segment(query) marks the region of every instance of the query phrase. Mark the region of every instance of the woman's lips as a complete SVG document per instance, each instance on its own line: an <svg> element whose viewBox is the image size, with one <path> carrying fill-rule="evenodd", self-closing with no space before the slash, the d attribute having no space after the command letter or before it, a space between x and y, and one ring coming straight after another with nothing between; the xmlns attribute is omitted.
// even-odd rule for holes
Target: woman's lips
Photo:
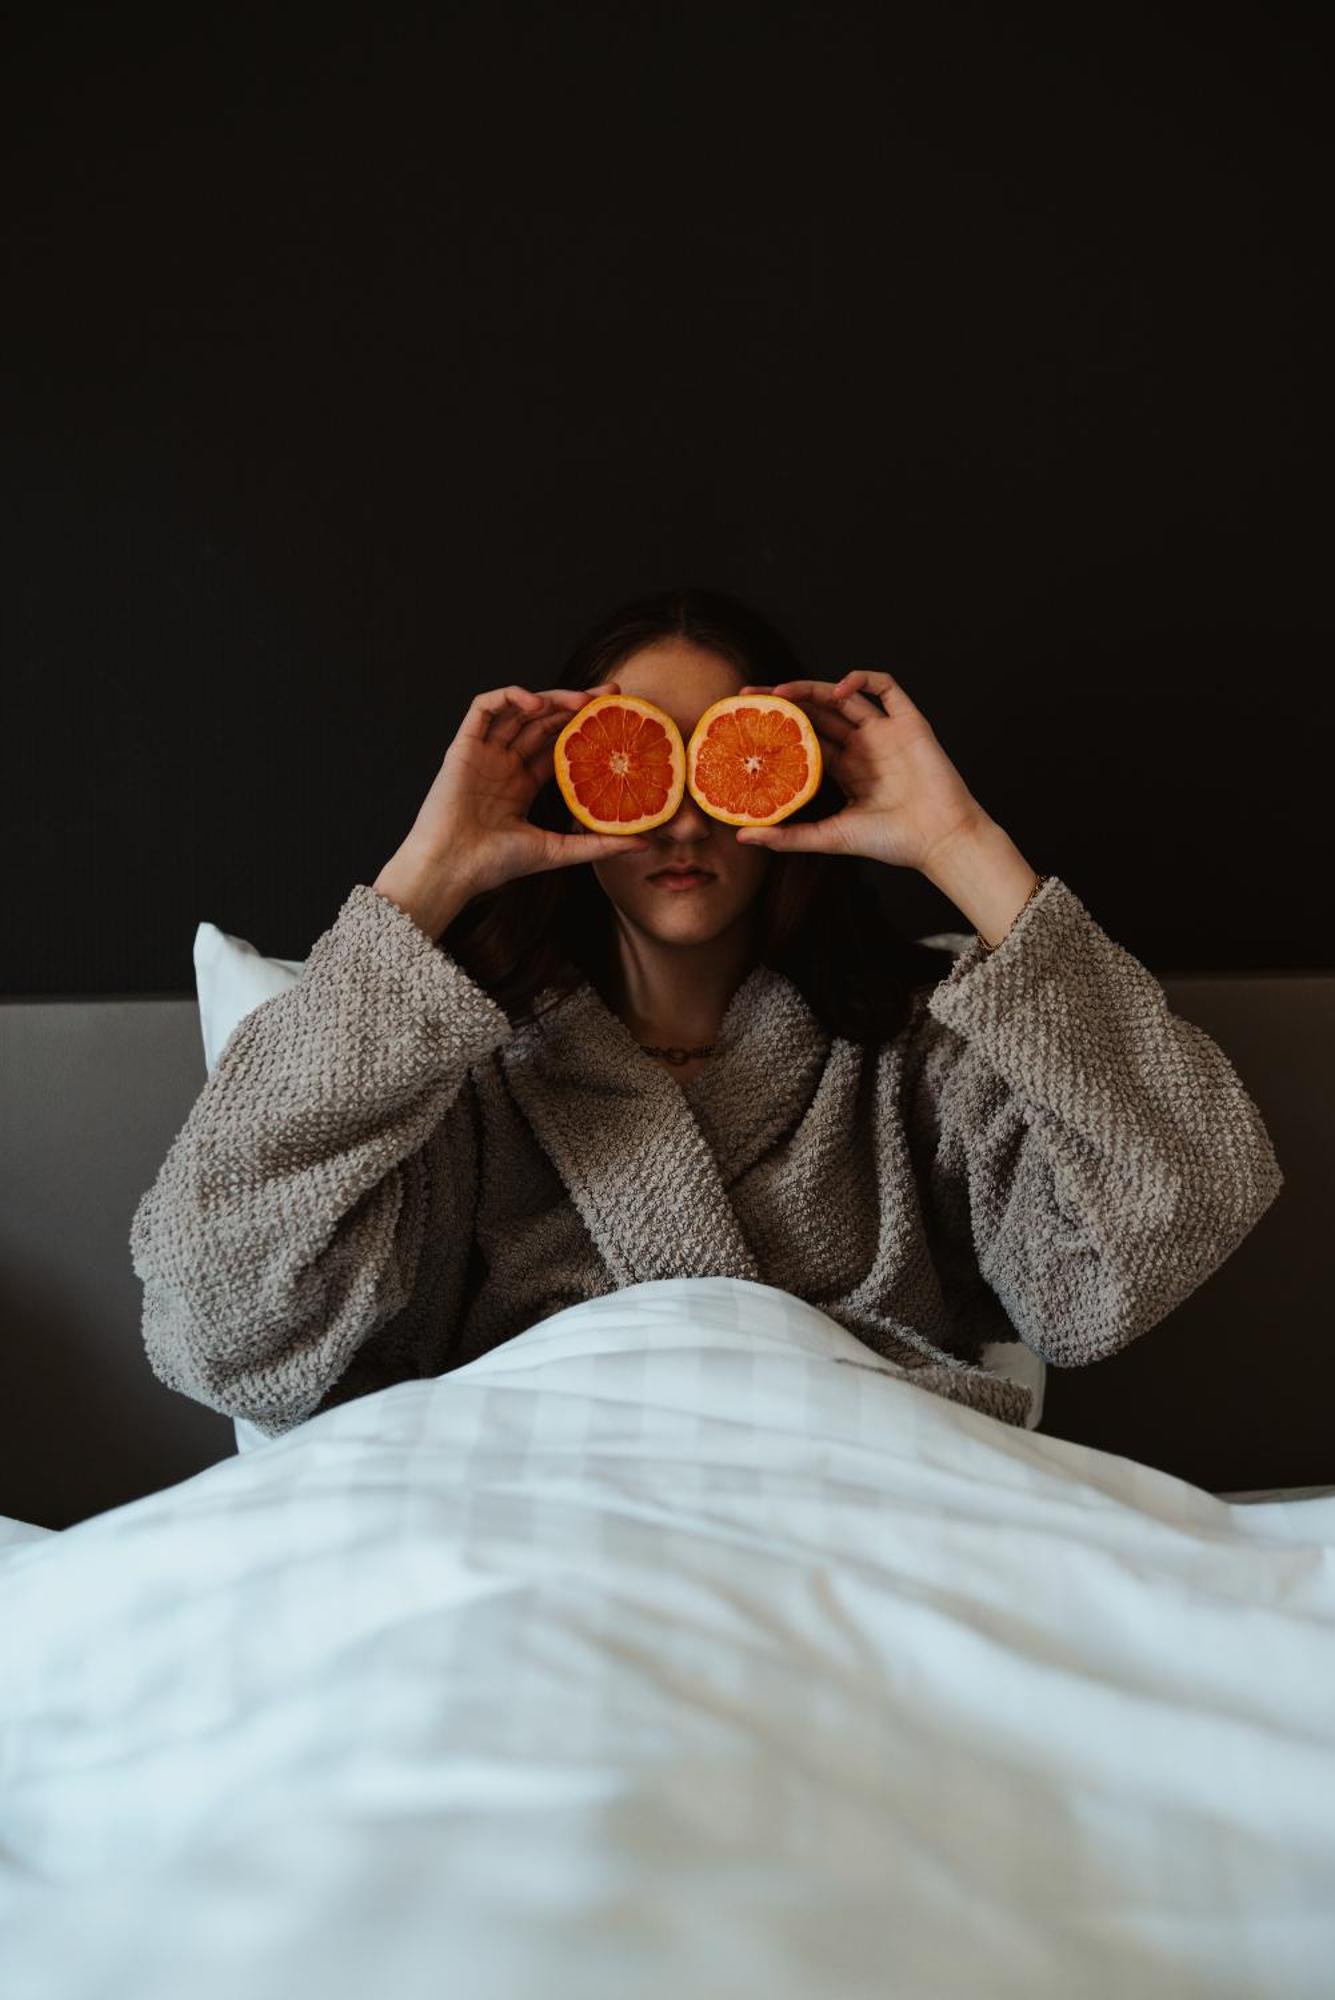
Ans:
<svg viewBox="0 0 1335 2000"><path fill-rule="evenodd" d="M681 889L703 886L716 879L713 874L707 871L689 871L691 872L674 874L660 872L649 877L650 881L660 886Z"/></svg>

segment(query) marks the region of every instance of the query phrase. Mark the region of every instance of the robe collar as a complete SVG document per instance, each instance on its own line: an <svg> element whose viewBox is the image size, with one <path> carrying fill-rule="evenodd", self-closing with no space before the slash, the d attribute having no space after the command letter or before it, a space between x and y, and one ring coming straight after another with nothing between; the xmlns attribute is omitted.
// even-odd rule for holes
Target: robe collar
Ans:
<svg viewBox="0 0 1335 2000"><path fill-rule="evenodd" d="M792 979L761 962L744 977L728 1004L708 1066L683 1083L643 1051L588 978L552 1010L518 1028L497 1053L511 1093L557 1170L618 1287L677 1276L722 1275L764 1282L727 1190L797 1123L815 1098L832 1040ZM555 991L545 987L534 1006L547 1006Z"/></svg>

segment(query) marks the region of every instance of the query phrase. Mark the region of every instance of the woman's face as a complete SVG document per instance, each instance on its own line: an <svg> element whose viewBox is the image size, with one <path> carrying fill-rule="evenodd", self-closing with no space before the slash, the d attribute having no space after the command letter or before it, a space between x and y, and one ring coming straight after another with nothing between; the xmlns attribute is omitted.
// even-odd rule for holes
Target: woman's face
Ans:
<svg viewBox="0 0 1335 2000"><path fill-rule="evenodd" d="M686 789L676 814L644 836L650 847L590 864L598 882L620 912L644 930L668 942L704 942L731 925L756 897L775 858L765 848L736 843L734 827L705 814ZM676 637L648 645L608 674L623 693L643 696L670 714L687 743L703 710L715 701L737 692L747 681L730 662ZM712 879L695 889L675 890L649 878L668 865L697 865L712 871ZM568 830L575 833L586 830L571 813Z"/></svg>

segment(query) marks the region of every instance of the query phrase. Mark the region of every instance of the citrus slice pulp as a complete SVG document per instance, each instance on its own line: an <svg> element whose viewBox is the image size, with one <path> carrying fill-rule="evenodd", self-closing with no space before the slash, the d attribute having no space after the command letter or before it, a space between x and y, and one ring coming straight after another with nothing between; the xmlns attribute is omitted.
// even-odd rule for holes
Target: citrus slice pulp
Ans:
<svg viewBox="0 0 1335 2000"><path fill-rule="evenodd" d="M813 796L821 783L823 764L820 741L811 720L797 704L775 695L750 693L728 696L710 705L699 718L686 747L685 783L692 796L706 813L728 824L756 826L775 825L796 811Z"/></svg>
<svg viewBox="0 0 1335 2000"><path fill-rule="evenodd" d="M592 832L636 835L652 829L675 817L685 790L686 755L680 730L669 713L641 696L616 693L593 698L574 715L557 736L553 752L554 777L572 815Z"/></svg>

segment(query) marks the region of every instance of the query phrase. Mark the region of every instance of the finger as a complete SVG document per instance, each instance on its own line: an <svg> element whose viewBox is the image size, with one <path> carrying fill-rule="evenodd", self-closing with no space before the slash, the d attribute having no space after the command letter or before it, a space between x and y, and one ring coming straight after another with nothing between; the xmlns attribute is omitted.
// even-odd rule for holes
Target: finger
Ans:
<svg viewBox="0 0 1335 2000"><path fill-rule="evenodd" d="M778 684L767 687L751 685L738 690L738 694L759 693L775 695L798 703L805 698L817 698L819 691L832 689L835 684L810 680L804 680Z"/></svg>
<svg viewBox="0 0 1335 2000"><path fill-rule="evenodd" d="M885 711L879 702L875 701L856 684L858 676L850 674L838 682L830 684L828 694L814 698L829 701L845 719L856 726L868 720L885 717Z"/></svg>
<svg viewBox="0 0 1335 2000"><path fill-rule="evenodd" d="M488 734L507 718L514 719L516 728L524 719L540 712L541 698L519 684L504 688L486 691L476 696L470 704L459 732L460 736L480 743L493 739Z"/></svg>
<svg viewBox="0 0 1335 2000"><path fill-rule="evenodd" d="M620 854L647 850L652 845L645 837L614 834L600 835L596 834L574 835L557 833L551 836L557 844L552 851L554 866L561 867L614 858Z"/></svg>
<svg viewBox="0 0 1335 2000"><path fill-rule="evenodd" d="M554 766L554 749L555 741L576 710L556 707L522 724L510 745L517 754L536 767L545 763L549 775Z"/></svg>
<svg viewBox="0 0 1335 2000"><path fill-rule="evenodd" d="M739 827L735 836L739 845L764 847L780 852L835 853L844 850L830 838L825 821L810 821L787 825L777 824L766 827Z"/></svg>
<svg viewBox="0 0 1335 2000"><path fill-rule="evenodd" d="M856 721L844 714L840 708L833 704L818 704L818 713L807 716L821 742L829 741L840 747L847 744L857 733L858 725Z"/></svg>
<svg viewBox="0 0 1335 2000"><path fill-rule="evenodd" d="M526 757L545 740L549 725L556 724L555 734L581 708L600 694L618 691L618 684L611 681L586 690L550 689L532 697L522 708L516 703L494 719L486 735L488 743L515 747L519 755Z"/></svg>
<svg viewBox="0 0 1335 2000"><path fill-rule="evenodd" d="M889 711L880 700L872 700L870 691L864 691L861 684L873 679L885 683L887 690L896 686L888 675L873 676L861 671L853 671L834 682L806 680L780 684L770 691L800 704L804 700L820 703L833 708L854 725L886 715Z"/></svg>
<svg viewBox="0 0 1335 2000"><path fill-rule="evenodd" d="M808 681L781 684L770 690L760 690L780 695L805 711L811 708L818 710L821 724L831 726L839 742L846 742L863 720L883 711L864 703L862 713L851 710L847 698L840 699L837 691L841 684ZM808 715L814 726L816 718Z"/></svg>
<svg viewBox="0 0 1335 2000"><path fill-rule="evenodd" d="M900 681L886 673L868 670L855 670L844 677L844 682L852 685L892 718L921 713Z"/></svg>
<svg viewBox="0 0 1335 2000"><path fill-rule="evenodd" d="M575 709L598 696L613 692L620 692L618 681L610 681L605 683L595 684L585 689L568 689L560 688L546 691L548 698L567 702Z"/></svg>

